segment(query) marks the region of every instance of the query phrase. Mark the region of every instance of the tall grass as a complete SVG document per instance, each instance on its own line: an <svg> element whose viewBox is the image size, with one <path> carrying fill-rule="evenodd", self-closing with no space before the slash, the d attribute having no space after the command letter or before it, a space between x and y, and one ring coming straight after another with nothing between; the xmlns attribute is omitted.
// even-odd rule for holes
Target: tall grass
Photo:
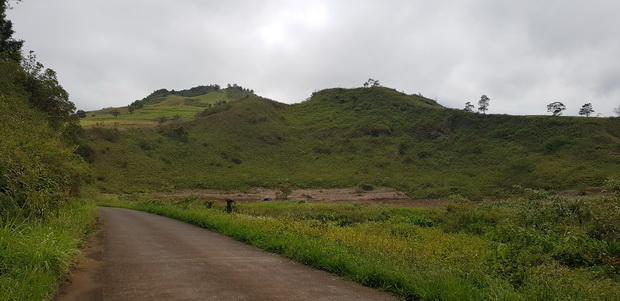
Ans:
<svg viewBox="0 0 620 301"><path fill-rule="evenodd" d="M455 205L442 209L426 209L365 206L361 204L322 204L278 202L263 202L237 205L233 214L226 214L222 203L208 204L192 198L181 201L153 201L126 203L121 205L183 220L221 233L272 252L279 253L294 260L342 275L365 285L388 291L407 299L442 300L617 300L620 296L617 259L620 255L614 227L620 224L617 213L599 214L620 203L620 198L604 198L578 201L579 205L563 199L522 199L510 202L490 203L478 207ZM576 216L578 209L582 217Z"/></svg>
<svg viewBox="0 0 620 301"><path fill-rule="evenodd" d="M57 288L59 280L63 275L68 273L80 253L78 247L87 234L94 230L94 223L96 216L96 209L93 205L83 202L75 201L59 209L58 213L43 220L24 221L16 220L0 220L0 300L46 300L51 298Z"/></svg>

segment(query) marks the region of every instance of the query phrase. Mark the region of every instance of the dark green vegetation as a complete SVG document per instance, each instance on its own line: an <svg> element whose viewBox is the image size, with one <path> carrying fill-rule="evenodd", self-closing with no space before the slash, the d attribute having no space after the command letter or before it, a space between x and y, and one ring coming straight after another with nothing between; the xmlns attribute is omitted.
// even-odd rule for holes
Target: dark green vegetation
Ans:
<svg viewBox="0 0 620 301"><path fill-rule="evenodd" d="M4 18L8 2L0 0L0 300L39 300L50 299L57 287L58 279L69 271L78 253L78 244L92 228L96 213L94 205L69 200L79 193L81 183L88 173L88 166L80 156L73 152L80 141L81 128L74 113L75 107L68 99L68 94L59 84L53 70L44 68L31 52L27 59L21 56L21 41L12 40L12 23Z"/></svg>
<svg viewBox="0 0 620 301"><path fill-rule="evenodd" d="M33 219L42 219L60 207L67 196L78 193L82 179L87 170L87 166L79 155L74 154L81 130L77 118L74 114L75 106L68 99L68 94L57 81L54 70L43 68L32 53L26 58L14 60L15 54L5 54L16 49L4 46L13 40L3 34L1 52L9 58L0 59L0 132L2 139L0 149L0 218L5 220L14 218ZM1 20L6 24L5 15L6 1L2 1Z"/></svg>
<svg viewBox="0 0 620 301"><path fill-rule="evenodd" d="M45 114L34 108L28 103L29 91L20 85L21 78L27 76L17 63L0 61L0 85L2 93L0 95L0 133L2 140L0 147L0 219L10 219L15 217L30 218L44 218L62 205L64 199L72 193L78 193L82 176L86 173L87 166L79 156L73 153L73 147L67 144L62 131L54 129L48 122Z"/></svg>
<svg viewBox="0 0 620 301"><path fill-rule="evenodd" d="M180 120L168 122L155 127L130 128L119 126L95 126L88 130L92 151L87 159L91 162L96 174L95 186L106 192L135 192L180 189L246 189L252 187L277 187L283 184L293 187L327 188L332 187L384 186L397 188L416 198L459 196L475 199L492 196L502 197L515 192L514 185L546 190L581 189L600 186L605 179L618 174L620 167L620 119L570 117L485 115L444 108L433 101L417 95L408 95L383 87L352 89L329 89L318 92L305 102L289 105L254 96L203 109L194 120ZM133 113L119 116L127 118L153 108L147 105ZM158 98L163 102L171 101L171 95ZM221 92L211 92L200 97L206 98Z"/></svg>
<svg viewBox="0 0 620 301"><path fill-rule="evenodd" d="M620 222L620 197L614 196L569 200L549 194L545 191L526 189L524 198L499 202L486 202L478 206L456 203L443 208L418 208L376 207L356 203L322 204L282 202L237 203L232 214L225 213L225 203L199 200L191 197L183 200L115 201L107 205L130 207L180 219L224 234L304 263L339 274L366 285L383 289L410 300L616 300L620 297Z"/></svg>

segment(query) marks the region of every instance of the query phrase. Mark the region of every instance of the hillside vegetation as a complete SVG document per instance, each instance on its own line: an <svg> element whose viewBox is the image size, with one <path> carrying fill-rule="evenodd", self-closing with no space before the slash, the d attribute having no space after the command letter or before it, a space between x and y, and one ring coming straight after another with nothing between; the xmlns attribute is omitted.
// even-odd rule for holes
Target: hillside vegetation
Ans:
<svg viewBox="0 0 620 301"><path fill-rule="evenodd" d="M525 187L550 190L577 189L582 190L600 186L607 178L618 175L620 168L620 119L570 117L485 115L444 108L432 100L416 95L407 95L384 86L352 89L335 88L316 92L304 103L287 105L250 94L209 107L196 107L199 113L192 120L190 116L143 127L102 124L92 126L88 131L90 152L88 158L95 170L94 185L104 192L137 192L182 189L246 189L252 187L292 187L315 188L346 187L395 187L416 198L463 197L478 199L483 197L508 195ZM129 119L180 99L175 95L163 95L132 114L120 115ZM213 91L200 96L192 95L193 99L221 100L222 92ZM165 115L172 116L174 106L168 106Z"/></svg>
<svg viewBox="0 0 620 301"><path fill-rule="evenodd" d="M51 79L38 77L43 75L29 73L16 61L0 61L0 132L2 139L0 146L0 220L27 219L42 219L53 213L65 203L68 197L78 193L84 175L88 173L88 168L80 156L74 154L74 136L79 127L68 113L66 119L59 119L60 114L47 114L54 109L65 104L44 103L49 98L59 99L55 91L65 91Z"/></svg>
<svg viewBox="0 0 620 301"><path fill-rule="evenodd" d="M78 245L92 228L96 213L95 206L72 199L79 193L82 180L88 173L88 165L74 152L81 130L74 114L75 106L68 99L68 94L57 81L56 74L53 70L44 68L32 52L26 58L21 54L22 41L12 39L12 23L6 19L7 1L0 1L0 300L48 300L54 295L61 277L68 273L79 253Z"/></svg>
<svg viewBox="0 0 620 301"><path fill-rule="evenodd" d="M222 90L218 85L200 86L186 90L178 91L163 89L158 90L141 100L137 100L128 106L121 108L108 108L90 112L83 117L80 124L85 127L100 126L113 126L119 128L142 127L153 126L171 121L186 120L193 120L196 114L208 108L220 106L232 100L236 100L254 95L251 91L239 86L235 85Z"/></svg>

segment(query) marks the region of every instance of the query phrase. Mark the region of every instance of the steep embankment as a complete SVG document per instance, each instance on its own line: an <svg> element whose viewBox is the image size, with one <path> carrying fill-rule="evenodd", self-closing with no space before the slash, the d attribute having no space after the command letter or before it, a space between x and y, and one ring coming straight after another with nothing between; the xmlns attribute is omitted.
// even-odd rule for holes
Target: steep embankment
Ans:
<svg viewBox="0 0 620 301"><path fill-rule="evenodd" d="M354 89L328 89L313 94L312 98L300 104L288 105L253 96L232 101L205 109L195 120L168 122L154 128L118 129L111 127L95 127L89 130L93 154L91 159L97 177L93 184L103 190L128 192L187 188L242 189L259 186L266 187L294 186L323 188L332 187L362 187L370 190L373 186L395 187L419 198L447 197L451 195L486 196L510 193L515 185L526 187L552 189L585 188L597 185L620 169L620 120L613 119L569 117L484 115L444 108L429 99L414 95L407 95L388 88L374 87Z"/></svg>
<svg viewBox="0 0 620 301"><path fill-rule="evenodd" d="M79 191L81 179L88 171L87 167L78 155L73 153L73 133L80 129L72 122L71 111L72 104L62 97L67 94L58 84L51 70L45 70L44 76L37 72L44 70L26 70L18 61L4 60L5 48L0 48L0 300L47 300L52 296L58 284L58 279L69 272L76 255L78 243L91 228L95 217L95 207L83 203L70 200L71 196ZM0 24L4 19L4 3L0 2Z"/></svg>

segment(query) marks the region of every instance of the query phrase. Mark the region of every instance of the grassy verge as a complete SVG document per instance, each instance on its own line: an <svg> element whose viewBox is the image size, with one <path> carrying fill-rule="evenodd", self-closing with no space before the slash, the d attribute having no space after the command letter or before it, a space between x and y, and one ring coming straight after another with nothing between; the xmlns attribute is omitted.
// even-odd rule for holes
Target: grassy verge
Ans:
<svg viewBox="0 0 620 301"><path fill-rule="evenodd" d="M96 213L95 206L82 202L76 201L60 209L57 214L51 216L43 221L28 222L5 220L0 220L0 300L46 300L52 297L58 286L59 279L69 271L79 253L78 247L82 240L93 230Z"/></svg>
<svg viewBox="0 0 620 301"><path fill-rule="evenodd" d="M490 203L479 206L453 205L440 209L373 207L360 204L322 204L279 202L267 202L238 204L232 214L224 213L224 203L197 200L193 198L167 201L156 200L107 204L141 210L171 217L213 230L272 252L278 253L297 261L341 275L365 285L388 291L406 299L441 300L614 300L620 299L619 270L620 246L615 230L620 224L620 214L609 209L620 204L620 198L612 197L571 201L532 191L531 197L509 202Z"/></svg>

